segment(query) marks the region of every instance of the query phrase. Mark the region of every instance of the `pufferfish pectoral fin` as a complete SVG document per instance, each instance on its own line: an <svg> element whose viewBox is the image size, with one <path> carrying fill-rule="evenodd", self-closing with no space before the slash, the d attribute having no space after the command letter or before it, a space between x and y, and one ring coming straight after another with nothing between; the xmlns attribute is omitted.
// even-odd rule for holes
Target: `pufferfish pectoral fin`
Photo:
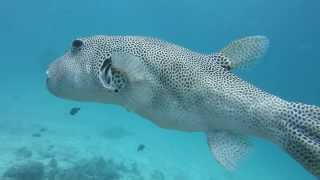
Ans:
<svg viewBox="0 0 320 180"><path fill-rule="evenodd" d="M263 36L251 36L240 39L234 41L229 44L218 53L211 55L211 58L219 64L229 70L240 67L245 67L256 62L256 60L262 57L266 52L269 46L269 41L267 37Z"/></svg>
<svg viewBox="0 0 320 180"><path fill-rule="evenodd" d="M243 136L238 134L225 131L212 131L207 133L208 143L210 149L213 155L218 162L228 170L235 170L239 162L249 151L251 145L248 142L247 138Z"/></svg>
<svg viewBox="0 0 320 180"><path fill-rule="evenodd" d="M127 75L131 82L141 81L146 79L145 75L146 75L145 71L145 67L141 59L141 58L138 57L127 53L113 52L111 54L112 63L112 67L127 74Z"/></svg>
<svg viewBox="0 0 320 180"><path fill-rule="evenodd" d="M145 67L142 62L141 58L127 53L112 52L112 53L105 55L101 65L100 70L98 74L99 79L104 88L115 92L119 92L130 84L138 83L146 80L146 74Z"/></svg>
<svg viewBox="0 0 320 180"><path fill-rule="evenodd" d="M154 81L152 75L148 71L144 63L142 58L128 53L112 52L111 54L112 64L112 68L119 74L123 75L123 77L127 80L123 81L128 84L126 84L124 90L126 89L130 91L130 94L135 94L135 96L127 96L123 93L122 96L126 101L127 105L130 107L136 107L136 109L128 109L131 111L136 111L137 109L141 109L141 107L138 107L137 104L149 104L152 96L153 96L153 91L152 89ZM116 77L112 78L116 80Z"/></svg>

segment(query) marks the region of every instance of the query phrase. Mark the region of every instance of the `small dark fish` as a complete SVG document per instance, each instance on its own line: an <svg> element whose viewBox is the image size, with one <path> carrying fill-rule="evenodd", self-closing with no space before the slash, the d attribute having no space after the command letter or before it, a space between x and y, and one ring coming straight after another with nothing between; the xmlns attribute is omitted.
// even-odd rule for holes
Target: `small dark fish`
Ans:
<svg viewBox="0 0 320 180"><path fill-rule="evenodd" d="M46 132L47 130L47 128L44 128L44 127L40 129L40 132Z"/></svg>
<svg viewBox="0 0 320 180"><path fill-rule="evenodd" d="M69 113L71 113L69 114L73 116L76 115L80 110L80 108L79 107L75 107L71 109Z"/></svg>
<svg viewBox="0 0 320 180"><path fill-rule="evenodd" d="M39 133L34 133L33 132L32 137L41 137L41 134Z"/></svg>
<svg viewBox="0 0 320 180"><path fill-rule="evenodd" d="M141 144L137 147L137 152L143 151L145 149L145 145Z"/></svg>
<svg viewBox="0 0 320 180"><path fill-rule="evenodd" d="M53 145L49 145L47 149L49 150L47 151L50 151L56 147Z"/></svg>

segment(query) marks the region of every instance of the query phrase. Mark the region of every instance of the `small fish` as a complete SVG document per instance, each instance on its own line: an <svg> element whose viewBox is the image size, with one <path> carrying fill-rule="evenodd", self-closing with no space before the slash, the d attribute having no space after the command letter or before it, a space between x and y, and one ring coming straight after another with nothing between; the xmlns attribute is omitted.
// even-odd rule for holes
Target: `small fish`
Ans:
<svg viewBox="0 0 320 180"><path fill-rule="evenodd" d="M75 107L71 109L69 113L71 113L69 114L73 116L76 115L80 110L80 108L79 107Z"/></svg>
<svg viewBox="0 0 320 180"><path fill-rule="evenodd" d="M44 128L44 127L40 129L40 132L46 132L47 130L47 128Z"/></svg>
<svg viewBox="0 0 320 180"><path fill-rule="evenodd" d="M141 144L137 147L137 152L143 151L145 149L145 145Z"/></svg>
<svg viewBox="0 0 320 180"><path fill-rule="evenodd" d="M41 134L39 133L34 133L33 132L32 137L41 137Z"/></svg>
<svg viewBox="0 0 320 180"><path fill-rule="evenodd" d="M47 151L50 151L56 147L53 145L49 145L47 149L49 150Z"/></svg>

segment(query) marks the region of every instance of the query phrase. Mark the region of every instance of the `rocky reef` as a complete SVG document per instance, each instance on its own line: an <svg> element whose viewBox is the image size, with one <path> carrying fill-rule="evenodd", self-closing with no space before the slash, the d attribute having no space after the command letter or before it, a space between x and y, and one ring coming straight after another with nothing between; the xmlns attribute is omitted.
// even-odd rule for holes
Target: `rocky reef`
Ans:
<svg viewBox="0 0 320 180"><path fill-rule="evenodd" d="M146 179L159 180L164 180L165 178L162 172L158 171L153 172L150 177L143 177L140 172L137 164L133 163L129 165L122 162L118 163L111 159L106 159L102 157L98 157L87 160L83 160L76 163L72 166L68 168L64 168L60 167L58 161L53 158L46 164L41 162L33 161L27 161L22 164L13 165L12 167L8 168L2 176L2 180L142 180Z"/></svg>
<svg viewBox="0 0 320 180"><path fill-rule="evenodd" d="M23 164L15 165L11 167L7 170L5 172L3 175L3 179L6 180L42 180L44 176L44 166L42 163L34 161L28 161L28 162Z"/></svg>

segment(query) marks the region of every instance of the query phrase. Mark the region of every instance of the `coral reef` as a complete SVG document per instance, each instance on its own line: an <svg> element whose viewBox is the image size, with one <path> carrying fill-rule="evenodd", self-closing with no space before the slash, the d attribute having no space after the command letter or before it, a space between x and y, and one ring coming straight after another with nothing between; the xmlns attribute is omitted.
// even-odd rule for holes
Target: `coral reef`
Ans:
<svg viewBox="0 0 320 180"><path fill-rule="evenodd" d="M165 180L165 176L164 175L161 171L157 170L154 170L151 174L151 175L150 179L153 180Z"/></svg>
<svg viewBox="0 0 320 180"><path fill-rule="evenodd" d="M52 158L46 166L42 162L28 161L23 164L11 166L2 176L4 180L130 180L142 180L144 179L141 174L136 163L133 163L129 165L124 163L118 163L111 159L106 160L102 157L98 157L87 160L83 160L76 163L71 167L67 168L63 168L59 167L59 163L56 159ZM151 178L157 180L164 180L164 175L159 171L152 173Z"/></svg>
<svg viewBox="0 0 320 180"><path fill-rule="evenodd" d="M9 168L3 175L3 179L6 180L42 180L44 175L44 166L42 163L34 161L28 161L27 163L18 165L15 165Z"/></svg>
<svg viewBox="0 0 320 180"><path fill-rule="evenodd" d="M28 149L28 148L24 146L25 147L22 147L18 149L17 150L15 153L16 157L19 159L24 159L31 158L32 156L32 151Z"/></svg>

